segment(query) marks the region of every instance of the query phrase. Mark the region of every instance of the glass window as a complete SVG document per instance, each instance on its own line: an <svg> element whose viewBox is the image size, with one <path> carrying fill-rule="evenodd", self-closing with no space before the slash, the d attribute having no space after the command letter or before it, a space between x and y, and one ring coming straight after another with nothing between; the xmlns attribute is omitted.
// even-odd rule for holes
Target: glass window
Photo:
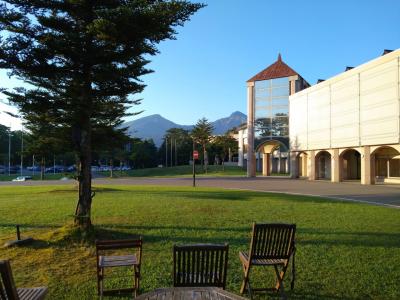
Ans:
<svg viewBox="0 0 400 300"><path fill-rule="evenodd" d="M261 101L269 101L270 99L270 97L268 96L263 96L257 95L257 96L256 98L255 96L256 102Z"/></svg>
<svg viewBox="0 0 400 300"><path fill-rule="evenodd" d="M288 97L289 93L289 89L288 86L285 86L281 87L277 87L272 89L272 97Z"/></svg>
<svg viewBox="0 0 400 300"><path fill-rule="evenodd" d="M272 104L274 106L288 106L288 98L274 98L273 97L271 105Z"/></svg>
<svg viewBox="0 0 400 300"><path fill-rule="evenodd" d="M256 98L263 97L269 97L267 98L271 97L271 89L267 88L268 89L262 89L256 90L256 95L255 93Z"/></svg>
<svg viewBox="0 0 400 300"><path fill-rule="evenodd" d="M271 133L272 119L267 117L268 118L260 118L256 119L255 124L255 132L256 137L266 137L271 136Z"/></svg>
<svg viewBox="0 0 400 300"><path fill-rule="evenodd" d="M272 107L272 115L275 116L288 116L288 106L280 106L276 107Z"/></svg>
<svg viewBox="0 0 400 300"><path fill-rule="evenodd" d="M278 117L272 119L271 128L272 136L288 136L288 118L286 117Z"/></svg>
<svg viewBox="0 0 400 300"><path fill-rule="evenodd" d="M261 90L263 89L270 88L271 82L271 80L265 80L261 81L255 81L255 89L258 90L260 89Z"/></svg>
<svg viewBox="0 0 400 300"><path fill-rule="evenodd" d="M288 88L289 86L289 79L288 77L284 77L282 78L276 78L271 80L271 83L273 87L276 87L283 86Z"/></svg>

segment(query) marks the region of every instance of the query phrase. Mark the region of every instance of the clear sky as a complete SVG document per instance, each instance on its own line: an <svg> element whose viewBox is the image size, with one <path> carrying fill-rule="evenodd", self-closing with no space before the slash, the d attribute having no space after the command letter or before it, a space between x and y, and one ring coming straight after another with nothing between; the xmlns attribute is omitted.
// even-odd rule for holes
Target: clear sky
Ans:
<svg viewBox="0 0 400 300"><path fill-rule="evenodd" d="M344 71L346 66L357 66L381 55L384 49L400 49L400 0L341 0L329 1L307 0L300 1L260 0L203 0L208 6L199 11L184 27L178 29L177 39L159 44L160 54L153 58L150 66L155 72L142 78L147 85L145 91L136 98L143 98L142 104L133 108L133 111L144 110L137 118L154 114L159 114L178 124L193 124L200 118L205 117L212 121L224 117L237 110L246 113L246 80L273 63L280 52L284 61L313 85L319 78L325 79ZM16 85L16 81L8 79L4 72L0 72L0 86L11 87ZM0 122L8 126L10 121L1 113Z"/></svg>

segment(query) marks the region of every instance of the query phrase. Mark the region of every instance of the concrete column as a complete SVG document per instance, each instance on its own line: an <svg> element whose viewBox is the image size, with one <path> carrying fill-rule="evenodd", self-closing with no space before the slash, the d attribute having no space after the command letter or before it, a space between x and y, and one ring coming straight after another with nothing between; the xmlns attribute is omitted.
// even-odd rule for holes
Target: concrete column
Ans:
<svg viewBox="0 0 400 300"><path fill-rule="evenodd" d="M340 182L340 172L339 153L339 149L333 149L333 152L331 156L331 182Z"/></svg>
<svg viewBox="0 0 400 300"><path fill-rule="evenodd" d="M313 151L309 151L307 157L307 169L308 179L310 180L314 180L316 179L315 168L315 151L311 150Z"/></svg>
<svg viewBox="0 0 400 300"><path fill-rule="evenodd" d="M288 154L285 160L285 173L289 173L289 175L291 171L290 166L290 162L291 156L289 151Z"/></svg>
<svg viewBox="0 0 400 300"><path fill-rule="evenodd" d="M271 175L269 173L269 155L267 153L263 153L262 156L262 163L263 161L262 172L263 176L267 176Z"/></svg>
<svg viewBox="0 0 400 300"><path fill-rule="evenodd" d="M248 82L247 85L247 132L248 147L247 154L247 177L255 177L256 174L255 169L254 143L254 82Z"/></svg>
<svg viewBox="0 0 400 300"><path fill-rule="evenodd" d="M298 178L299 176L298 163L296 157L297 157L297 153L295 152L291 152L288 158L289 159L290 157L290 177L293 178ZM301 159L300 155L298 159Z"/></svg>
<svg viewBox="0 0 400 300"><path fill-rule="evenodd" d="M243 167L244 159L244 146L243 135L243 131L241 130L239 130L238 137L238 166Z"/></svg>
<svg viewBox="0 0 400 300"><path fill-rule="evenodd" d="M374 176L373 168L370 167L375 163L373 162L372 161L373 157L371 157L370 148L370 146L364 146L363 152L361 156L361 184L368 185L373 184L375 183Z"/></svg>
<svg viewBox="0 0 400 300"><path fill-rule="evenodd" d="M282 165L281 157L281 153L279 150L278 161L278 165L277 172L278 174L282 173L282 167L281 163Z"/></svg>
<svg viewBox="0 0 400 300"><path fill-rule="evenodd" d="M301 158L302 160L302 176L304 177L308 176L307 171L307 158L308 156L304 154L303 154Z"/></svg>

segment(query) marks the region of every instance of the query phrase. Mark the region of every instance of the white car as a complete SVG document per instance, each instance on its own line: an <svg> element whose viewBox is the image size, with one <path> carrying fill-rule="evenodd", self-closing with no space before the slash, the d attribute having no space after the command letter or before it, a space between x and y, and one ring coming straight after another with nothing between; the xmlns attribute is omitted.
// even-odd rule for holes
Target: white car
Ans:
<svg viewBox="0 0 400 300"><path fill-rule="evenodd" d="M13 181L18 182L23 181L30 180L33 178L30 176L18 176L18 177L12 180Z"/></svg>

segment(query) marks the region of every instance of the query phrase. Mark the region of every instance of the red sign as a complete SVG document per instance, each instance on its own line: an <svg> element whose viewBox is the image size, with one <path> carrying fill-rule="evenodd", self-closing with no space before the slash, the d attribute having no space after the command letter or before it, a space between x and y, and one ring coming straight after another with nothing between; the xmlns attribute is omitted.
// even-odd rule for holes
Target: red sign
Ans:
<svg viewBox="0 0 400 300"><path fill-rule="evenodd" d="M198 151L196 150L194 151L193 152L193 159L196 159L194 160L198 159L199 155Z"/></svg>

